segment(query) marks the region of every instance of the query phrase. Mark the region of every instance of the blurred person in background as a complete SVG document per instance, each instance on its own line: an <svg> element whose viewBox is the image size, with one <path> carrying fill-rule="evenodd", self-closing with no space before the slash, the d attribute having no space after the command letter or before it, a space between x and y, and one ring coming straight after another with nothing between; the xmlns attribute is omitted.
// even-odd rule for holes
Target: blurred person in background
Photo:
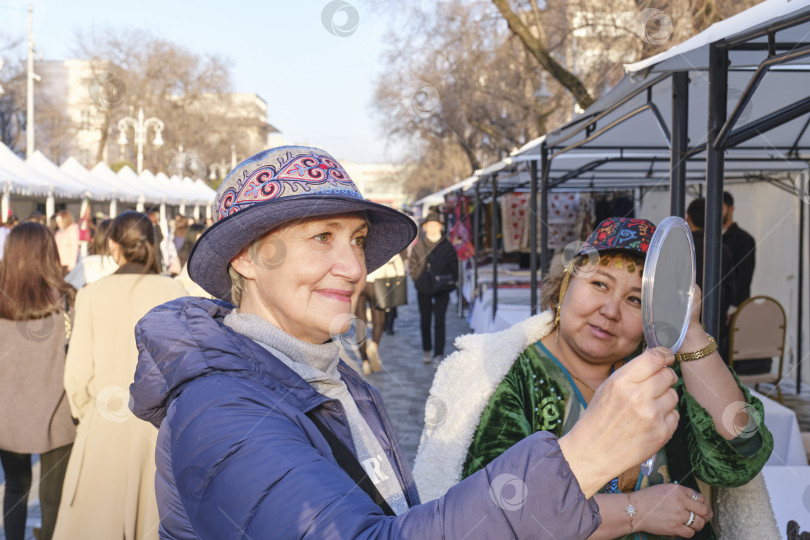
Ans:
<svg viewBox="0 0 810 540"><path fill-rule="evenodd" d="M88 249L88 256L80 258L73 270L64 278L69 283L75 288L79 289L85 286L113 273L118 269L118 265L109 253L107 242L108 232L114 220L106 219L96 224L95 233Z"/></svg>
<svg viewBox="0 0 810 540"><path fill-rule="evenodd" d="M48 221L45 215L38 211L34 211L26 218L25 222L32 222L41 224L48 227Z"/></svg>
<svg viewBox="0 0 810 540"><path fill-rule="evenodd" d="M182 248L179 250L177 258L178 262L181 267L181 272L174 278L184 286L189 296L198 296L208 298L212 297L190 278L188 273L187 262L190 254L195 243L205 230L205 226L198 224L193 224L187 228L186 234Z"/></svg>
<svg viewBox="0 0 810 540"><path fill-rule="evenodd" d="M407 302L404 263L400 254L396 254L386 264L369 274L364 289L359 298L356 314L364 323L368 323L368 316L367 303L371 313L372 335L370 340L366 339L360 346L363 373L368 374L382 370L382 361L379 351L379 346L386 323L387 310L396 309L396 305ZM395 294L394 290L385 288L386 282L389 286L400 282L402 288L401 292L405 292L404 300L394 298Z"/></svg>
<svg viewBox="0 0 810 540"><path fill-rule="evenodd" d="M735 308L751 296L751 287L756 261L756 243L753 237L739 226L734 220L734 197L728 192L723 192L723 207L722 222L723 232L722 239L724 244L728 247L732 257L731 269L733 282L733 294L730 304Z"/></svg>
<svg viewBox="0 0 810 540"><path fill-rule="evenodd" d="M181 284L158 273L157 253L152 223L146 215L128 210L114 219L108 234L109 253L119 267L114 273L82 288L76 298L75 321L65 369L64 384L73 417L79 421L75 446L67 470L59 516L54 537L58 539L158 539L158 517L154 488L156 431L134 418L130 412L128 386L134 376L138 352L135 344L134 329L136 322L154 306L186 294Z"/></svg>
<svg viewBox="0 0 810 540"><path fill-rule="evenodd" d="M6 221L0 225L0 260L2 260L5 241L11 229L17 225L19 221L14 215L10 215Z"/></svg>
<svg viewBox="0 0 810 540"><path fill-rule="evenodd" d="M59 252L61 265L68 273L74 268L77 262L79 253L79 227L74 221L72 214L68 210L62 209L56 215L56 222L57 230L55 234L56 241Z"/></svg>
<svg viewBox="0 0 810 540"><path fill-rule="evenodd" d="M156 240L156 244L158 252L159 265L162 273L164 266L164 258L163 253L164 237L160 223L160 213L158 209L153 209L148 212L149 218L153 225L155 232Z"/></svg>
<svg viewBox="0 0 810 540"><path fill-rule="evenodd" d="M5 539L22 540L25 534L28 498L32 482L31 454L40 454L39 497L42 515L42 527L39 533L39 540L50 540L54 530L68 459L75 436L75 427L71 418L63 384L66 345L71 332L70 312L72 308L75 290L63 280L63 274L53 233L44 225L26 222L12 229L5 244L5 256L0 264L0 340L3 350L0 372L0 456L5 476L4 521Z"/></svg>
<svg viewBox="0 0 810 540"><path fill-rule="evenodd" d="M184 243L186 231L188 226L188 220L183 215L179 214L175 217L173 232L173 241L178 254Z"/></svg>
<svg viewBox="0 0 810 540"><path fill-rule="evenodd" d="M454 289L458 274L458 258L455 250L449 240L442 235L442 225L438 212L430 211L422 224L422 230L411 252L409 259L409 271L416 287L421 323L423 363L427 364L440 362L444 355L445 337L445 319L450 293ZM434 334L431 341L431 320L433 318Z"/></svg>

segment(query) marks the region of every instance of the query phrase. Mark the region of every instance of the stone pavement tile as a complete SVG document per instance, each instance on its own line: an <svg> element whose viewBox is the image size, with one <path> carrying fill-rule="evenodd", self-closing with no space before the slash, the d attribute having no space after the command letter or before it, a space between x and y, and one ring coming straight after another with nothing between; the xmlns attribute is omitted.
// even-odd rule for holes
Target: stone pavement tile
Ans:
<svg viewBox="0 0 810 540"><path fill-rule="evenodd" d="M424 364L421 343L420 321L415 289L409 279L408 304L398 308L398 314L394 326L395 336L384 334L380 343L379 350L383 363L382 371L365 376L366 380L380 390L386 408L401 442L409 463L413 465L420 439L424 422L424 408L435 372L435 366ZM446 317L446 343L444 352L446 356L454 351L453 342L457 336L471 332L466 320L457 316L457 305L452 294ZM432 408L428 412L432 418L442 417L443 411Z"/></svg>

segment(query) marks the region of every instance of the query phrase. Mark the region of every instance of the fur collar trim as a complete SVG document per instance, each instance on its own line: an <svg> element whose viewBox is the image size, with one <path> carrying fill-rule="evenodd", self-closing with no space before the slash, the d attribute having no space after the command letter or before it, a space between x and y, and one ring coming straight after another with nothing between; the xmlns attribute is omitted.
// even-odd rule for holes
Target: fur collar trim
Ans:
<svg viewBox="0 0 810 540"><path fill-rule="evenodd" d="M414 475L423 503L443 496L448 489L460 481L463 466L482 413L490 398L517 358L527 347L549 334L554 328L553 311L549 310L499 332L487 334L469 334L457 337L454 344L458 350L447 357L440 365L435 375L425 409L425 424L414 466Z"/></svg>

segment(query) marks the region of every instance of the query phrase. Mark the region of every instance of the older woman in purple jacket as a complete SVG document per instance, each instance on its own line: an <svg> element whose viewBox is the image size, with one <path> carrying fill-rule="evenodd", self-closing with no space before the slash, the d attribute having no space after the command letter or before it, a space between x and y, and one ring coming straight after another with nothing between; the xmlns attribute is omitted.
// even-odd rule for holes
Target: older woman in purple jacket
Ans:
<svg viewBox="0 0 810 540"><path fill-rule="evenodd" d="M532 434L440 498L422 506L407 463L378 393L340 360L340 342L365 339L351 334L353 309L368 274L410 244L417 230L411 220L395 210L366 201L338 162L322 150L304 147L283 147L265 151L243 162L224 180L216 199L216 222L199 238L189 259L189 276L219 300L181 299L159 306L144 317L135 329L141 357L131 391L134 414L159 426L156 483L162 538L587 538L600 523L598 507L590 497L618 472L644 460L668 439L677 424L674 372L665 366L673 357L654 350L619 371L596 393L595 402L571 432L559 440L547 433Z"/></svg>

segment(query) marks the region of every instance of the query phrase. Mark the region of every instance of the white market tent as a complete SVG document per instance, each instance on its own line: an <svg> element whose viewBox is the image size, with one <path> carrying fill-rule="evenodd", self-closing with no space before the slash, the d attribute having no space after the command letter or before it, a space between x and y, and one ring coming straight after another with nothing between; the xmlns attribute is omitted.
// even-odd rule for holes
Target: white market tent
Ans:
<svg viewBox="0 0 810 540"><path fill-rule="evenodd" d="M74 158L70 156L59 168L71 176L78 179L87 184L95 186L94 193L103 192L111 191L111 200L133 202L137 200L137 194L129 191L119 184L109 184L102 179L92 174L87 168Z"/></svg>
<svg viewBox="0 0 810 540"><path fill-rule="evenodd" d="M75 177L49 160L44 154L37 150L25 161L27 165L48 177L56 179L62 184L67 186L72 185L86 197L90 197L94 200L105 201L111 200L114 195L114 190L105 186L100 184L92 178L87 178Z"/></svg>
<svg viewBox="0 0 810 540"><path fill-rule="evenodd" d="M805 347L801 344L802 307L797 298L807 302L802 263L794 246L802 244L804 203L793 195L798 173L807 169L810 149L810 0L767 0L753 8L721 22L685 42L657 56L626 67L629 76L570 123L544 137L528 143L513 155L478 172L481 179L474 184L477 196L527 188L540 193L556 190L608 190L638 188L643 193L642 214L653 219L684 213L687 182L706 190L707 204L706 245L720 245L720 209L724 180L737 199L735 217L760 239L754 288L778 298L797 325L788 332L799 341L791 353L798 364ZM719 318L719 298L711 292L719 282L719 253L705 253L706 319ZM656 187L670 188L668 195L650 191ZM792 270L798 266L800 280ZM538 211L544 218L544 204ZM531 243L536 246L536 232Z"/></svg>
<svg viewBox="0 0 810 540"><path fill-rule="evenodd" d="M143 191L144 198L148 202L178 204L180 200L179 194L173 192L168 186L164 186L154 180L154 178L150 178L151 174L145 175L139 175L128 166L124 166L116 173L120 181L124 182L132 186L140 186Z"/></svg>
<svg viewBox="0 0 810 540"><path fill-rule="evenodd" d="M83 192L75 185L70 183L66 184L62 183L59 179L50 177L29 166L23 159L18 156L4 144L0 143L0 166L15 176L21 184L32 193L41 194L49 194L53 196L72 197L80 196Z"/></svg>
<svg viewBox="0 0 810 540"><path fill-rule="evenodd" d="M106 164L100 163L90 171L71 156L59 167L39 151L35 151L28 159L24 160L0 142L0 193L2 197L1 215L5 217L11 214L12 206L19 212L32 211L44 201L46 215L53 215L57 200L66 205L76 215L85 200L92 203L109 203L109 215L114 216L118 214L118 202L126 203L131 209L133 204L142 211L148 205L160 204L165 219L166 203L175 207L190 204L195 205L195 216L199 214L199 205L205 206L207 216L211 213L210 205L216 192L202 182L186 181L177 178L171 181L163 172L155 176L149 170L138 176L130 167L123 168L117 175Z"/></svg>

